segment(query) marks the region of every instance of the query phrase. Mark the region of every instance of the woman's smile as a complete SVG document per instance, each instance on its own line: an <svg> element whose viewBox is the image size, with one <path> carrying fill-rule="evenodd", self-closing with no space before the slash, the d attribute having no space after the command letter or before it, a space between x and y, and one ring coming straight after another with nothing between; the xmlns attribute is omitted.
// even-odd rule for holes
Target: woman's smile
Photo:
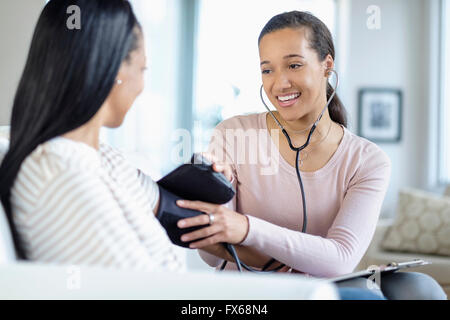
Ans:
<svg viewBox="0 0 450 320"><path fill-rule="evenodd" d="M277 101L279 106L283 108L291 107L292 106L297 103L301 95L301 93L297 92L295 93L290 93L282 95L277 96Z"/></svg>

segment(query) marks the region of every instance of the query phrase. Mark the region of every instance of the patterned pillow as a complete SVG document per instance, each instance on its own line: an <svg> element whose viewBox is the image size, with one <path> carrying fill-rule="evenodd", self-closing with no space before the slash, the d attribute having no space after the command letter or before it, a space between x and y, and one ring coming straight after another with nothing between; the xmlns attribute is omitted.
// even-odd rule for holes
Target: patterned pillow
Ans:
<svg viewBox="0 0 450 320"><path fill-rule="evenodd" d="M381 244L381 247L388 250L450 256L450 198L440 196L417 190L402 190L399 194L399 199L395 223L389 228L384 239Z"/></svg>

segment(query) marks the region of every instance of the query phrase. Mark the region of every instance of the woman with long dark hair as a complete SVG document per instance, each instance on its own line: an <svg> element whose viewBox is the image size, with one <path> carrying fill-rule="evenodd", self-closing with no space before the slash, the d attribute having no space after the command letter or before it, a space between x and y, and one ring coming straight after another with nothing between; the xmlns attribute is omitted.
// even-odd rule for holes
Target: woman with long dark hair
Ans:
<svg viewBox="0 0 450 320"><path fill-rule="evenodd" d="M234 117L219 124L211 142L210 151L231 166L237 191L235 200L226 207L199 202L184 201L180 206L206 212L213 215L213 219L203 216L183 220L178 223L182 227L207 224L210 219L214 221L210 226L183 236L182 240L193 242L190 247L199 248L202 258L213 267L219 266L223 258L233 262L233 257L214 248L212 244L226 242L235 244L241 260L252 266L263 267L285 265L284 270L324 278L331 278L353 272L366 251L375 231L381 207L389 182L391 167L389 158L378 146L346 130L347 120L345 109L328 80L334 73L335 51L331 34L324 23L310 13L295 11L274 16L263 28L258 40L263 89L276 111ZM396 273L381 277L381 290L388 299L444 298L445 294L433 278L417 273ZM339 283L339 286L368 287L365 278ZM294 147L308 144L302 151L294 151L280 127L284 127ZM237 269L234 263L227 263L227 269ZM251 155L259 157L257 162L251 162ZM245 144L248 137L254 137L251 143Z"/></svg>
<svg viewBox="0 0 450 320"><path fill-rule="evenodd" d="M185 268L184 257L180 256L154 215L158 208L159 190L154 181L128 164L120 153L99 142L99 131L102 126L113 128L120 126L128 110L143 89L146 61L142 30L127 0L53 0L45 6L37 23L24 70L15 96L12 113L9 149L0 167L0 195L11 229L18 257L34 261L137 268L148 270L161 269L179 271ZM80 28L69 29L68 24L68 7L78 6Z"/></svg>

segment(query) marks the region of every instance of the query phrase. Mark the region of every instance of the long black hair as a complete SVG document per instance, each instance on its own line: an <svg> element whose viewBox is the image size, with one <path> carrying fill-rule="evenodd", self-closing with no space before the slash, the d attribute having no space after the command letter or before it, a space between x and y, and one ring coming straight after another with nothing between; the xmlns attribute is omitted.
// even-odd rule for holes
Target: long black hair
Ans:
<svg viewBox="0 0 450 320"><path fill-rule="evenodd" d="M10 146L0 167L0 196L11 230L18 258L27 259L14 224L10 200L11 190L22 163L25 159L39 145L53 138L73 130L88 122L98 111L111 91L121 64L137 46L140 26L128 1L124 0L51 0L44 8L37 22L23 73L16 92L11 117ZM80 28L69 29L68 19L71 17L68 8L74 5L79 7Z"/></svg>
<svg viewBox="0 0 450 320"><path fill-rule="evenodd" d="M258 39L258 44L260 44L261 40L266 34L279 30L287 28L299 28L306 27L309 31L309 39L310 47L315 50L319 57L319 61L324 61L328 54L335 60L335 51L332 36L326 25L319 19L313 15L307 12L295 11L291 11L280 14L273 17L269 21L264 27L261 32ZM347 114L344 106L339 98L336 94L330 103L329 107L330 118L334 121L347 127ZM328 82L327 87L327 100L333 92L332 86Z"/></svg>

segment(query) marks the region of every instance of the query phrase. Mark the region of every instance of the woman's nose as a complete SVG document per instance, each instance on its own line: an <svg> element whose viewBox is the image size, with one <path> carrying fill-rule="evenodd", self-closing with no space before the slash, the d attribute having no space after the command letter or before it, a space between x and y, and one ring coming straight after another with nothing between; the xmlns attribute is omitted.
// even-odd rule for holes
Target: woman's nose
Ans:
<svg viewBox="0 0 450 320"><path fill-rule="evenodd" d="M275 90L278 91L283 91L283 90L291 88L291 86L292 86L289 78L283 73L278 73L275 78L274 87Z"/></svg>

